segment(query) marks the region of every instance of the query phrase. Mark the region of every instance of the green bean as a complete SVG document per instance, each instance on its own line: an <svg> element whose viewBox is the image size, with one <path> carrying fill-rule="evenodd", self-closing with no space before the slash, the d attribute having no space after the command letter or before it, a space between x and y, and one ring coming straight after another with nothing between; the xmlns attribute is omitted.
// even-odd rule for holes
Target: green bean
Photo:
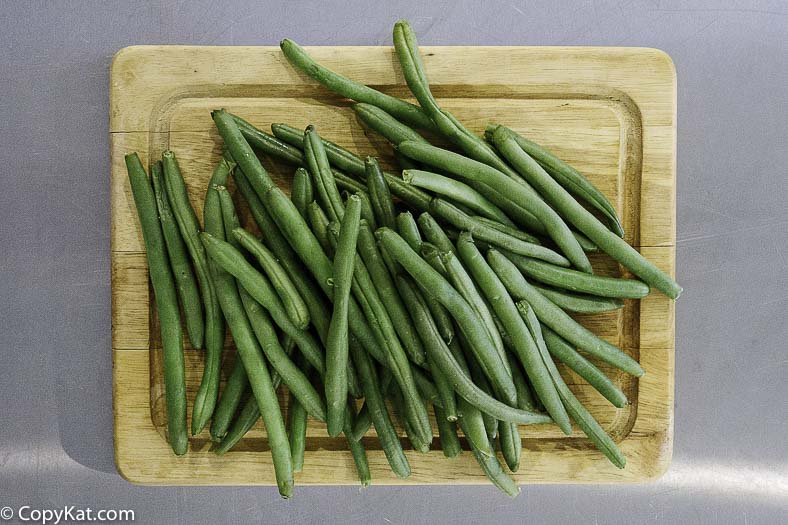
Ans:
<svg viewBox="0 0 788 525"><path fill-rule="evenodd" d="M517 306L521 314L526 321L533 336L539 348L543 359L558 389L563 401L577 423L599 449L619 468L623 468L625 464L625 458L613 441L590 415L566 385L549 354L540 329L540 324L532 307L525 301L520 301Z"/></svg>
<svg viewBox="0 0 788 525"><path fill-rule="evenodd" d="M346 98L379 106L399 119L425 129L432 129L433 125L429 117L417 106L382 93L367 86L358 83L340 75L318 64L297 44L291 40L285 39L279 44L289 63L332 91Z"/></svg>
<svg viewBox="0 0 788 525"><path fill-rule="evenodd" d="M162 163L158 161L151 166L151 176L158 213L168 255L184 315L188 338L192 347L197 349L202 347L204 330L202 303L199 293L197 281L193 272L185 244L179 230L167 197L163 179Z"/></svg>
<svg viewBox="0 0 788 525"><path fill-rule="evenodd" d="M623 302L617 299L605 298L589 295L577 294L544 286L534 284L531 285L557 306L566 311L581 313L597 313L610 311L620 309L624 306Z"/></svg>
<svg viewBox="0 0 788 525"><path fill-rule="evenodd" d="M419 229L426 239L441 251L446 252L451 252L456 253L456 248L444 230L432 216L427 211L419 215L418 222Z"/></svg>
<svg viewBox="0 0 788 525"><path fill-rule="evenodd" d="M475 311L459 293L454 289L452 285L412 250L403 239L392 230L387 228L380 228L377 233L379 239L390 253L414 279L419 285L432 294L447 308L468 340L486 375L506 402L516 403L516 392L510 376L494 348L488 333L480 325L481 321Z"/></svg>
<svg viewBox="0 0 788 525"><path fill-rule="evenodd" d="M482 455L493 457L495 453L492 442L489 440L485 425L485 414L461 396L457 399L460 416L458 422L472 449L479 451ZM471 373L469 367L459 343L459 339L455 339L448 348L448 353L457 364L458 370L460 370L465 377L470 377Z"/></svg>
<svg viewBox="0 0 788 525"><path fill-rule="evenodd" d="M422 170L406 170L402 172L403 181L425 190L431 191L468 207L476 213L499 223L514 227L515 225L502 210L466 184L442 175Z"/></svg>
<svg viewBox="0 0 788 525"><path fill-rule="evenodd" d="M394 206L389 189L377 160L373 157L367 157L365 161L366 175L366 181L373 210L376 218L376 222L385 227L395 228L395 211Z"/></svg>
<svg viewBox="0 0 788 525"><path fill-rule="evenodd" d="M309 311L303 299L292 281L273 253L266 248L254 235L241 228L237 228L232 231L234 238L238 240L245 249L254 256L265 273L283 304L288 316L298 329L306 329L310 322Z"/></svg>
<svg viewBox="0 0 788 525"><path fill-rule="evenodd" d="M513 373L513 379L517 389L518 407L523 410L536 411L539 409L525 375L516 359L511 353L507 353L507 357Z"/></svg>
<svg viewBox="0 0 788 525"><path fill-rule="evenodd" d="M369 411L377 433L380 443L393 472L400 478L407 478L411 472L408 461L403 451L396 431L390 420L385 402L379 387L378 377L371 359L364 349L354 345L351 349L353 360L362 383L362 388L365 394L365 405L369 407Z"/></svg>
<svg viewBox="0 0 788 525"><path fill-rule="evenodd" d="M504 367L511 376L511 372L501 337L491 313L489 306L482 296L473 280L455 254L451 252L443 252L439 255L446 269L450 281L476 312L491 339Z"/></svg>
<svg viewBox="0 0 788 525"><path fill-rule="evenodd" d="M233 158L244 160L239 165L250 186L261 202L260 209L265 205L273 221L289 244L314 277L327 296L333 295L329 280L332 274L332 264L304 220L299 214L292 202L273 182L242 135L233 117L224 110L212 112L213 119ZM349 319L350 329L368 351L373 351L377 348L372 333L354 300L349 304ZM277 256L282 258L280 254L274 251ZM292 266L286 263L285 268Z"/></svg>
<svg viewBox="0 0 788 525"><path fill-rule="evenodd" d="M124 157L145 246L150 278L152 283L160 325L162 352L164 360L165 395L167 411L167 425L168 437L172 449L176 455L185 454L188 448L188 437L186 419L186 400L185 371L182 336L176 286L167 255L164 235L158 217L156 200L151 183L137 154L133 153Z"/></svg>
<svg viewBox="0 0 788 525"><path fill-rule="evenodd" d="M539 245L541 243L538 238L523 231L516 227L512 227L495 220L492 220L488 218L479 216L473 216L472 218L481 223L508 235L526 242Z"/></svg>
<svg viewBox="0 0 788 525"><path fill-rule="evenodd" d="M216 405L211 421L211 425L210 429L211 439L216 442L223 442L230 427L234 416L239 405L240 405L242 396L248 385L248 379L239 355L236 354L231 372Z"/></svg>
<svg viewBox="0 0 788 525"><path fill-rule="evenodd" d="M419 141L427 143L429 142L413 129L403 124L380 108L370 104L358 103L351 106L358 117L365 125L385 138L391 143L396 146L401 142L407 140Z"/></svg>
<svg viewBox="0 0 788 525"><path fill-rule="evenodd" d="M291 195L291 199L302 217L306 218L306 206L314 200L314 188L309 173L303 168L299 167L296 171L292 182Z"/></svg>
<svg viewBox="0 0 788 525"><path fill-rule="evenodd" d="M360 218L361 202L357 196L352 196L349 200L337 243L332 280L334 292L334 308L326 346L326 382L325 386L328 410L328 432L331 437L339 436L343 429L344 408L347 402L347 391L346 370L348 358L348 312L355 260Z"/></svg>
<svg viewBox="0 0 788 525"><path fill-rule="evenodd" d="M476 385L489 396L494 396L494 390L485 376L477 360L471 351L467 342L460 332L458 339L461 348L463 349L470 376ZM482 418L488 442L493 446L496 438L498 429L497 420L492 416L482 411Z"/></svg>
<svg viewBox="0 0 788 525"><path fill-rule="evenodd" d="M416 40L415 34L407 21L401 20L395 24L393 37L395 49L405 78L408 86L422 108L442 134L459 146L468 156L490 165L517 181L522 180L495 152L489 145L462 125L454 116L439 107L430 90Z"/></svg>
<svg viewBox="0 0 788 525"><path fill-rule="evenodd" d="M325 212L315 200L307 207L307 214L309 226L325 252L330 257L334 258L334 248L331 246L328 234L328 226L330 222Z"/></svg>
<svg viewBox="0 0 788 525"><path fill-rule="evenodd" d="M243 119L235 115L231 115L236 124L246 141L248 141L249 145L259 151L283 160L288 163L300 166L305 163L302 151L279 139L269 134L262 131ZM299 134L303 137L303 132L299 132Z"/></svg>
<svg viewBox="0 0 788 525"><path fill-rule="evenodd" d="M384 351L384 360L403 392L407 411L408 420L423 441L428 441L427 435L431 432L428 415L414 381L413 373L407 356L399 340L390 317L363 261L357 254L353 268L354 272L353 281L353 292L367 318L371 320L372 327ZM336 224L332 222L329 226L330 238L336 237Z"/></svg>
<svg viewBox="0 0 788 525"><path fill-rule="evenodd" d="M452 458L459 456L462 452L461 444L457 432L457 421L449 420L444 411L438 407L434 407L434 409L442 451L445 457Z"/></svg>
<svg viewBox="0 0 788 525"><path fill-rule="evenodd" d="M625 394L597 367L578 352L550 328L543 326L542 331L548 350L551 354L584 379L617 408L622 408L629 403Z"/></svg>
<svg viewBox="0 0 788 525"><path fill-rule="evenodd" d="M340 221L344 214L344 206L330 167L323 143L314 127L310 125L306 129L304 136L304 154L319 200L332 221Z"/></svg>
<svg viewBox="0 0 788 525"><path fill-rule="evenodd" d="M572 231L573 236L574 236L582 248L586 252L599 252L599 247L584 235L576 231Z"/></svg>
<svg viewBox="0 0 788 525"><path fill-rule="evenodd" d="M290 391L288 401L287 420L288 434L292 457L293 467L294 472L299 472L303 469L307 424L307 412L292 391ZM301 356L300 362L297 363L305 373L308 371L308 365Z"/></svg>
<svg viewBox="0 0 788 525"><path fill-rule="evenodd" d="M372 426L372 418L369 407L366 402L365 402L359 411L355 420L352 433L350 437L356 441L362 439ZM384 369L384 372L381 376L380 386L381 396L384 392L388 392L389 385L393 377L387 369Z"/></svg>
<svg viewBox="0 0 788 525"><path fill-rule="evenodd" d="M400 152L413 159L443 169L452 174L467 180L474 180L494 187L508 199L522 206L535 215L543 224L549 235L573 264L582 271L591 272L591 267L585 254L567 226L558 214L531 188L516 182L497 170L485 164L433 146L411 141L405 141L399 145Z"/></svg>
<svg viewBox="0 0 788 525"><path fill-rule="evenodd" d="M373 230L377 228L377 223L370 199L366 192L355 193L357 194L361 201L361 218L367 222ZM343 192L343 196L346 200L354 193L347 192Z"/></svg>
<svg viewBox="0 0 788 525"><path fill-rule="evenodd" d="M402 171L412 169L419 169L419 165L403 155L396 150L394 150L394 157L401 172Z"/></svg>
<svg viewBox="0 0 788 525"><path fill-rule="evenodd" d="M589 274L566 268L562 268L544 262L514 254L506 254L511 261L525 275L545 284L579 293L585 293L599 297L639 299L649 294L649 286L640 281L632 279L625 279Z"/></svg>
<svg viewBox="0 0 788 525"><path fill-rule="evenodd" d="M511 472L517 472L519 469L522 451L522 440L518 428L515 424L506 422L498 421L498 436L500 449L508 467Z"/></svg>
<svg viewBox="0 0 788 525"><path fill-rule="evenodd" d="M348 446L354 461L362 487L366 487L370 485L371 481L371 474L369 469L368 460L365 449L361 441L355 441L350 438L354 424L355 410L352 403L348 402L346 412L344 419L344 426L343 431L347 437Z"/></svg>
<svg viewBox="0 0 788 525"><path fill-rule="evenodd" d="M536 347L517 311L515 304L501 281L475 246L469 235L461 234L458 244L458 250L464 263L469 269L474 279L492 305L495 312L505 328L512 342L514 350L526 371L530 380L551 417L566 434L572 432L569 419L546 369L542 364Z"/></svg>
<svg viewBox="0 0 788 525"><path fill-rule="evenodd" d="M243 286L238 286L238 291L250 324L259 344L271 367L276 370L291 392L298 397L299 401L311 416L320 421L326 421L326 409L321 397L303 372L293 362L285 352L278 341L271 317Z"/></svg>
<svg viewBox="0 0 788 525"><path fill-rule="evenodd" d="M439 347L433 352L439 352L441 346L446 344L425 301L423 296L408 277L403 275L397 275L397 287L403 300L410 314L414 324L425 346L430 345ZM445 415L448 419L453 421L457 419L457 411L456 400L452 384L428 352L427 357L428 366L432 373Z"/></svg>
<svg viewBox="0 0 788 525"><path fill-rule="evenodd" d="M394 409L394 414L398 417L400 424L404 429L407 437L411 444L412 448L418 452L423 453L429 452L433 436L432 437L431 427L429 433L423 435L414 429L408 417L408 409L403 398L403 394L395 382L389 385L389 398Z"/></svg>
<svg viewBox="0 0 788 525"><path fill-rule="evenodd" d="M502 254L494 250L489 250L487 258L488 262L505 286L511 296L516 300L526 300L534 309L538 318L562 337L579 348L607 363L637 377L643 376L644 371L636 361L613 345L601 339L575 321L571 317L545 297L529 283L525 279L515 265Z"/></svg>
<svg viewBox="0 0 788 525"><path fill-rule="evenodd" d="M215 264L210 265L220 306L234 339L238 353L246 373L265 425L269 440L279 492L283 497L288 498L292 495L293 481L291 454L284 423L279 405L262 351L256 339L245 311L233 276ZM224 229L219 198L214 186L209 186L204 215L206 233L201 238L211 238L218 242L224 237Z"/></svg>
<svg viewBox="0 0 788 525"><path fill-rule="evenodd" d="M420 252L422 240L418 225L410 212L406 211L399 214L396 219L396 229L401 236L402 236L414 251Z"/></svg>
<svg viewBox="0 0 788 525"><path fill-rule="evenodd" d="M513 498L519 495L520 489L514 481L504 472L498 459L494 456L490 457L483 454L472 447L472 452L477 461L487 477L498 488L506 494Z"/></svg>
<svg viewBox="0 0 788 525"><path fill-rule="evenodd" d="M219 443L216 444L212 450L218 455L222 455L234 447L246 433L248 433L260 417L260 414L256 399L251 395L247 400L230 428L226 433Z"/></svg>
<svg viewBox="0 0 788 525"><path fill-rule="evenodd" d="M624 235L623 229L614 207L596 187L575 169L561 160L545 148L512 131L515 140L520 147L543 167L555 180L571 193L577 197L582 199L605 215L608 221L610 229L620 237ZM492 141L492 136L498 125L490 124L484 134Z"/></svg>
<svg viewBox="0 0 788 525"><path fill-rule="evenodd" d="M374 234L365 221L361 221L359 231L358 250L382 301L393 323L394 329L400 338L409 357L413 362L421 366L425 365L425 354L418 333L398 292L391 275L385 265L378 249Z"/></svg>
<svg viewBox="0 0 788 525"><path fill-rule="evenodd" d="M656 288L672 299L676 299L683 290L676 282L645 258L625 241L607 228L591 213L581 205L559 184L546 173L537 162L525 153L515 140L512 132L500 126L493 134L494 142L508 160L542 192L548 202L582 233L586 236L602 250L630 270L648 284Z"/></svg>
<svg viewBox="0 0 788 525"><path fill-rule="evenodd" d="M338 188L351 194L358 193L368 199L367 189L365 185L338 170L332 169L332 173L336 184Z"/></svg>

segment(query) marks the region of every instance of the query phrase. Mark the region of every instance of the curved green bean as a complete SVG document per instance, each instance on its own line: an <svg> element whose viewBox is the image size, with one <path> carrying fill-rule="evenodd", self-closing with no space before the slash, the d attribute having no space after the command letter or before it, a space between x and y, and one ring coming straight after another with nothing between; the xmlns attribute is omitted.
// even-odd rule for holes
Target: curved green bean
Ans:
<svg viewBox="0 0 788 525"><path fill-rule="evenodd" d="M386 226L391 228L395 228L395 210L388 185L384 177L377 160L373 157L367 157L365 161L366 175L366 180L371 203L377 223L382 226Z"/></svg>
<svg viewBox="0 0 788 525"><path fill-rule="evenodd" d="M469 235L461 234L458 244L458 250L462 259L487 298L510 337L513 347L539 397L544 404L553 420L567 435L572 431L568 416L545 367L541 362L538 351L508 292L501 281L475 246Z"/></svg>
<svg viewBox="0 0 788 525"><path fill-rule="evenodd" d="M676 299L682 291L681 287L672 279L644 257L619 236L609 230L591 213L582 206L533 159L517 144L512 132L500 126L493 134L493 139L496 146L518 171L529 179L544 196L546 200L572 224L602 250L630 270L648 284L655 287L671 299Z"/></svg>
<svg viewBox="0 0 788 525"><path fill-rule="evenodd" d="M333 437L338 436L342 431L344 424L345 407L347 403L347 390L346 369L349 356L348 343L348 311L353 277L361 209L361 200L356 196L352 196L348 202L337 243L332 280L334 292L334 308L326 345L326 374L325 387L328 410L328 434Z"/></svg>
<svg viewBox="0 0 788 525"><path fill-rule="evenodd" d="M421 189L431 191L445 197L462 204L485 218L514 228L515 225L502 210L468 185L455 179L423 170L404 170L401 175L404 181Z"/></svg>
<svg viewBox="0 0 788 525"><path fill-rule="evenodd" d="M248 379L239 355L236 354L232 368L221 394L216 405L211 420L210 433L212 441L224 443L232 423L234 428L233 418L241 401L242 396L248 385ZM253 403L256 407L256 402L252 396ZM259 418L259 410L257 413Z"/></svg>
<svg viewBox="0 0 788 525"><path fill-rule="evenodd" d="M554 179L571 193L589 204L601 212L608 220L610 229L620 237L624 235L623 228L614 207L600 191L586 178L575 169L560 159L543 147L527 139L519 134L512 132L515 140L520 147L543 167ZM497 125L489 124L484 134L491 142L493 133L497 129Z"/></svg>
<svg viewBox="0 0 788 525"><path fill-rule="evenodd" d="M268 278L284 306L285 310L293 323L300 329L306 329L310 322L309 310L294 284L273 253L266 248L254 235L241 228L236 228L231 232L234 237L258 262Z"/></svg>
<svg viewBox="0 0 788 525"><path fill-rule="evenodd" d="M358 83L336 73L318 64L297 44L291 40L285 39L280 42L280 47L290 63L295 67L332 91L344 97L360 102L364 102L378 106L400 119L421 128L430 129L434 127L429 117L417 106L382 93L367 86Z"/></svg>
<svg viewBox="0 0 788 525"><path fill-rule="evenodd" d="M583 293L601 297L639 299L647 296L650 290L648 285L638 280L632 279L623 279L584 273L567 268L563 268L537 260L511 253L506 255L525 275L539 282L574 292Z"/></svg>
<svg viewBox="0 0 788 525"><path fill-rule="evenodd" d="M601 339L575 321L571 317L545 297L528 282L514 264L501 253L491 249L488 253L487 260L508 291L514 299L527 301L534 309L538 318L545 324L569 342L584 350L588 353L611 365L637 377L643 376L644 371L637 362L617 347Z"/></svg>
<svg viewBox="0 0 788 525"><path fill-rule="evenodd" d="M535 284L531 285L557 306L566 311L581 313L597 313L615 310L623 308L624 303L617 299L605 298L588 295L578 294Z"/></svg>
<svg viewBox="0 0 788 525"><path fill-rule="evenodd" d="M156 200L152 186L137 154L133 153L125 155L125 161L132 193L137 211L146 251L146 256L160 323L160 329L164 368L165 396L167 411L167 428L170 445L175 454L180 455L185 454L188 448L188 438L186 418L186 399L185 370L182 335L176 287L166 250L164 235L158 217Z"/></svg>
<svg viewBox="0 0 788 525"><path fill-rule="evenodd" d="M495 188L500 193L504 194L508 199L525 208L539 219L549 235L573 264L582 271L591 272L591 266L584 252L561 217L531 188L517 182L495 169L483 163L462 156L456 153L429 145L412 141L405 141L399 145L399 151L413 159L444 170L466 180L474 180Z"/></svg>

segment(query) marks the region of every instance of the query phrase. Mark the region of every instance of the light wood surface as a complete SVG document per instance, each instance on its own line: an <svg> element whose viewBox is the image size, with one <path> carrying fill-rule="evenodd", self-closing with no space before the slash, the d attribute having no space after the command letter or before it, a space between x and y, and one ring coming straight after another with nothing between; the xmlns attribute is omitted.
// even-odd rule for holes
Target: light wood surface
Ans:
<svg viewBox="0 0 788 525"><path fill-rule="evenodd" d="M221 141L212 124L209 111L223 106L264 129L278 121L301 127L312 122L325 137L361 154L379 155L384 164L391 163L391 149L379 137L365 134L347 103L291 68L275 47L216 47L136 46L119 51L112 64L110 92L112 243L112 300L113 398L117 471L130 481L146 484L276 484L263 428L257 426L234 450L221 457L210 452L207 432L192 438L189 454L175 458L166 442L160 347L141 235L123 162L124 153L137 151L145 164L169 147L178 156L193 206L200 217L206 183L221 150ZM588 176L610 199L622 217L628 241L659 266L673 275L675 262L675 135L676 85L674 65L664 52L646 48L424 47L424 58L434 92L442 104L475 132L481 133L488 122L501 122L548 147ZM549 426L521 427L524 448L521 471L513 476L520 483L636 482L658 477L669 467L672 450L674 382L674 305L656 292L642 301L628 301L622 311L578 318L593 331L638 358L647 374L638 380L600 364L632 400L632 405L616 410L572 372L561 368L567 382L622 448L629 462L624 470L615 469L578 431L567 437ZM374 484L472 484L488 482L468 451L452 460L443 456L437 439L428 455L406 451L414 474L406 481L392 475L373 432L365 440ZM307 50L326 66L394 95L409 95L391 47L316 47ZM295 477L298 484L355 484L358 476L342 439L330 439L322 425L309 423L304 471ZM202 352L186 348L189 408L202 370ZM293 167L263 158L276 181L288 189ZM621 275L619 267L605 256L593 256L594 267L602 274ZM232 343L228 337L225 363L231 363Z"/></svg>

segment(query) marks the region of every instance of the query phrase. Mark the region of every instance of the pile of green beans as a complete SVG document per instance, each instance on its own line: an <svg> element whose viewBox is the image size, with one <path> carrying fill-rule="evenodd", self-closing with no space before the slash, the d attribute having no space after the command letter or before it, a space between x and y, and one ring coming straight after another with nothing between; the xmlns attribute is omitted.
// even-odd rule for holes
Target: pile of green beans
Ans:
<svg viewBox="0 0 788 525"><path fill-rule="evenodd" d="M624 468L627 459L565 382L560 368L571 370L618 410L630 403L619 383L600 368L600 361L636 378L646 373L634 357L582 326L570 313L593 314L631 308L654 288L675 300L682 288L624 241L624 229L612 204L581 173L538 144L501 125L491 124L481 138L441 107L431 91L415 35L407 20L394 25L394 45L405 80L419 105L388 95L322 67L291 39L280 43L285 57L297 69L340 96L351 99L360 123L389 140L402 173L387 172L376 157L363 158L320 135L312 124L304 130L278 122L271 125L272 135L221 109L211 113L225 149L208 181L198 173L183 173L172 151L150 161L150 178L136 153L125 158L147 256L159 322L167 416L167 438L175 454L185 454L189 446L183 329L191 349L206 351L202 378L193 403L190 433L197 436L208 426L216 454L227 454L262 418L281 496L292 496L295 472L309 468L308 418L325 423L327 437L343 435L363 487L373 481L365 449L372 426L393 474L403 479L411 475L414 453L426 453L437 444L448 459L469 451L492 483L512 498L520 492L512 473L529 462L520 440L524 425L554 425L569 436L575 424L616 468ZM274 181L255 153L268 154L295 166L289 197ZM608 255L641 280L597 275L586 252L597 252L592 260ZM231 333L237 354L220 389L225 322ZM191 183L205 188L202 226L188 197ZM243 199L253 221L242 225L234 205ZM437 133L460 150L443 149L430 143ZM286 409L279 404L280 383L285 389Z"/></svg>

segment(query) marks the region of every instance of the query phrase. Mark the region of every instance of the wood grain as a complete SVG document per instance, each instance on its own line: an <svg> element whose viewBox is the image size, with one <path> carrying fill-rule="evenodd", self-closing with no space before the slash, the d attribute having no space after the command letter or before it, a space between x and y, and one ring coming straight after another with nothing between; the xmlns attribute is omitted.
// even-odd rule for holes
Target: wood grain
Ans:
<svg viewBox="0 0 788 525"><path fill-rule="evenodd" d="M263 128L277 121L300 127L313 122L322 135L362 155L377 154L385 165L391 163L391 150L380 137L365 133L347 103L292 69L275 47L224 47L138 46L121 50L113 60L110 85L113 334L115 451L119 473L132 482L148 484L275 484L264 428L255 427L236 449L221 457L211 453L207 432L192 438L190 454L179 458L172 455L164 437L165 422L156 313L151 303L142 239L123 163L123 154L137 150L144 163L169 148L177 153L192 203L200 218L205 185L221 151L221 141L210 120L210 110L223 106ZM426 47L423 53L434 91L441 103L478 134L490 122L501 122L542 143L583 172L609 197L623 219L627 240L659 266L673 275L675 264L675 138L676 76L671 59L659 50L639 48ZM627 301L624 310L577 318L590 329L638 359L648 373L638 380L599 364L633 401L629 407L615 409L571 371L561 368L567 383L623 448L628 460L626 470L617 470L577 431L566 437L550 426L523 427L524 468L514 476L521 483L635 482L657 477L668 468L673 447L674 305L665 296L653 294L641 301ZM372 431L366 438L374 484L468 483L487 483L469 452L452 461L442 456L437 438L430 454L407 453L414 473L407 481L393 477ZM308 49L320 62L392 95L409 96L391 47L324 47ZM353 462L342 440L328 438L324 426L309 422L305 468L296 481L305 484L357 484ZM187 381L190 408L202 368L203 353L186 347ZM280 185L287 190L293 168L269 159L262 159ZM621 276L621 268L604 255L591 258L598 273ZM228 338L225 364L231 363L232 341Z"/></svg>

